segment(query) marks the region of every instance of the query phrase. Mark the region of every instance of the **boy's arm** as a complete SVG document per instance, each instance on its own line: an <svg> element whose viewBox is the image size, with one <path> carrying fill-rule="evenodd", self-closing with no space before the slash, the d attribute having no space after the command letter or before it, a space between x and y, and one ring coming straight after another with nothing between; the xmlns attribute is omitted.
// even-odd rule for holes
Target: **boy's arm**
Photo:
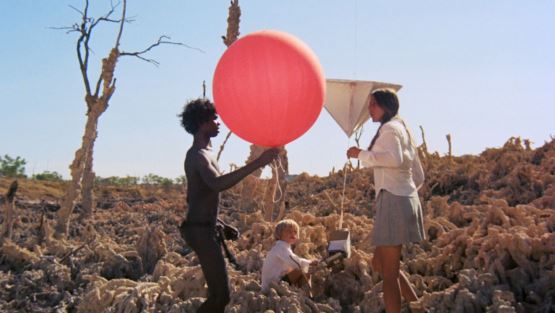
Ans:
<svg viewBox="0 0 555 313"><path fill-rule="evenodd" d="M260 167L264 166L273 160L277 155L277 149L268 149L260 157L235 171L220 176L218 170L212 165L207 156L202 153L197 153L198 168L200 176L209 188L217 192L225 190L233 186Z"/></svg>
<svg viewBox="0 0 555 313"><path fill-rule="evenodd" d="M303 272L308 272L309 270L309 268L313 261L308 259L302 258L298 256L296 257L298 258L300 265L301 263L301 268Z"/></svg>
<svg viewBox="0 0 555 313"><path fill-rule="evenodd" d="M277 256L290 267L296 268L300 268L302 271L307 272L311 261L300 257L296 255L296 254L289 250L284 250L286 251L279 251L282 253L278 253Z"/></svg>

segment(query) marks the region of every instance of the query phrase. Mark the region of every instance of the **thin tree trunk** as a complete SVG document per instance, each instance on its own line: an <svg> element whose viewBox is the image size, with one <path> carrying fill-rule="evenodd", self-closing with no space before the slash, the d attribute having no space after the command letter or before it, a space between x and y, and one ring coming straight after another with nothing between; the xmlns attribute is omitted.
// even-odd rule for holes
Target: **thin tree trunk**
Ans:
<svg viewBox="0 0 555 313"><path fill-rule="evenodd" d="M95 176L95 174L92 170L93 166L93 162L94 140L88 150L84 172L81 185L82 185L82 192L81 196L82 200L82 209L81 218L83 219L91 216L93 211L94 205L94 195L93 191ZM95 138L98 137L96 133Z"/></svg>
<svg viewBox="0 0 555 313"><path fill-rule="evenodd" d="M87 162L87 158L92 148L97 135L96 129L100 115L104 110L103 110L95 104L90 106L91 110L88 112L87 121L83 138L82 145L76 152L74 161L70 167L72 179L71 183L67 186L67 191L58 214L58 218L55 230L55 237L60 238L68 234L70 217L72 213L77 198L82 187L81 184Z"/></svg>
<svg viewBox="0 0 555 313"><path fill-rule="evenodd" d="M81 188L80 180L83 174L83 160L86 156L86 145L84 140L82 145L75 153L75 157L70 167L71 175L72 179L67 188L67 190L62 202L60 209L57 214L57 222L55 228L55 237L60 238L68 233L69 225L69 218L73 210L75 203L75 201Z"/></svg>
<svg viewBox="0 0 555 313"><path fill-rule="evenodd" d="M0 235L0 244L2 244L5 239L12 239L13 230L13 226L15 219L15 195L17 191L18 185L17 179L16 181L13 181L6 195L5 202L2 204L4 216L4 220L1 226Z"/></svg>
<svg viewBox="0 0 555 313"><path fill-rule="evenodd" d="M83 179L88 183L92 170L92 158L94 147L94 143L97 137L97 129L98 121L102 113L106 111L109 100L115 91L115 80L113 76L116 64L120 54L118 48L113 48L110 53L108 58L102 59L102 67L101 78L103 83L102 88L102 96L98 98L94 96L87 95L86 100L88 108L86 125L81 148L76 151L75 158L70 168L71 170L72 181L68 186L67 192L58 214L57 224L55 228L55 237L59 238L68 234L70 218L74 208L76 199L80 192L81 188L85 188L82 184ZM92 184L90 184L85 186L89 191L92 195ZM90 160L90 168L86 168ZM88 161L89 155L92 157Z"/></svg>
<svg viewBox="0 0 555 313"><path fill-rule="evenodd" d="M452 156L452 141L451 134L447 134L446 137L446 138L448 142L448 157L451 158Z"/></svg>
<svg viewBox="0 0 555 313"><path fill-rule="evenodd" d="M223 39L225 45L229 47L238 37L240 33L239 30L241 11L239 4L239 0L230 0L230 6L228 12L228 20L227 18L228 26L226 35Z"/></svg>

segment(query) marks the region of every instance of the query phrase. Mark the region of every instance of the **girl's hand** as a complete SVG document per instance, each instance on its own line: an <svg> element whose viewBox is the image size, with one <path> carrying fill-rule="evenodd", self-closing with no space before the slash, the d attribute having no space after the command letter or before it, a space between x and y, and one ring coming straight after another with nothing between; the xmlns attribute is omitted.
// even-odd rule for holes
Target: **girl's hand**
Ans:
<svg viewBox="0 0 555 313"><path fill-rule="evenodd" d="M359 154L361 150L357 147L353 146L354 147L350 147L347 151L347 157L350 158L358 158Z"/></svg>

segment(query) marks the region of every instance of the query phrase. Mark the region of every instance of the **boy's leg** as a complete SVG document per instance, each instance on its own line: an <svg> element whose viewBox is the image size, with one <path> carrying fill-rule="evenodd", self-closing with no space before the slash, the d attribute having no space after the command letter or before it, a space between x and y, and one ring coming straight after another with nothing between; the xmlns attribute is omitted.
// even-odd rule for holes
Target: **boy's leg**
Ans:
<svg viewBox="0 0 555 313"><path fill-rule="evenodd" d="M306 292L309 297L312 297L311 283L310 278L310 274L306 273L304 273L299 269L295 269L287 274L286 273L287 278L291 285L301 288Z"/></svg>
<svg viewBox="0 0 555 313"><path fill-rule="evenodd" d="M299 287L301 286L303 275L301 270L299 269L295 269L290 272L286 274L287 278L291 285L293 285Z"/></svg>
<svg viewBox="0 0 555 313"><path fill-rule="evenodd" d="M211 235L204 243L199 245L198 250L195 250L199 259L204 276L208 286L208 298L199 308L197 312L201 313L206 312L215 313L224 312L226 306L230 300L229 281L226 268L226 264L223 256L219 242L214 238Z"/></svg>

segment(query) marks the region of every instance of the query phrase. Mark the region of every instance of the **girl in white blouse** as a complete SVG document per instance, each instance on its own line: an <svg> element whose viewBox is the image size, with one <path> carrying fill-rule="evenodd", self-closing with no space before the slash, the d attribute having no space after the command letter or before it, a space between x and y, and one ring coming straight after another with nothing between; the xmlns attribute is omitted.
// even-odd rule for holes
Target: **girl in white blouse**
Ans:
<svg viewBox="0 0 555 313"><path fill-rule="evenodd" d="M349 148L346 155L350 158L358 158L363 166L374 168L374 182L376 193L376 213L372 235L372 243L376 247L372 263L373 268L380 273L383 278L384 301L387 313L399 313L401 308L401 294L409 303L412 312L424 312L423 308L418 306L418 298L404 273L400 269L401 248L403 244L422 241L425 236L422 210L417 191L424 181L424 175L412 137L403 120L398 116L399 104L397 96L392 90L374 90L370 96L369 109L372 120L381 124L370 144L368 150L362 150L356 147Z"/></svg>

